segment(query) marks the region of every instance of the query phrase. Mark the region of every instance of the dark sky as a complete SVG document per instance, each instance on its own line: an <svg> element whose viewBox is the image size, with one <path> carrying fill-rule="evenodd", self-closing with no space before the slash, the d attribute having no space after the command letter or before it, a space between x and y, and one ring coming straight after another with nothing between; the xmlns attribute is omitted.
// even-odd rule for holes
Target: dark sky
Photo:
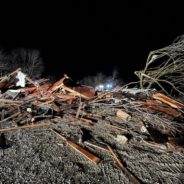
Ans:
<svg viewBox="0 0 184 184"><path fill-rule="evenodd" d="M65 4L59 3L35 3L31 1L19 4L8 4L5 6L1 5L1 10L0 43L0 47L6 49L10 49L18 47L36 48L40 50L45 63L47 72L49 72L62 77L63 73L66 73L75 79L79 79L87 75L92 75L98 72L103 72L106 74L110 74L115 66L118 69L121 77L126 80L135 80L133 71L142 69L146 61L146 58L150 51L156 49L163 47L171 43L175 37L184 33L183 24L184 12L181 4L168 2L162 3L154 1L147 3L140 1L130 2L132 1L122 1L121 5L118 1L105 2L99 1L76 1L69 1Z"/></svg>

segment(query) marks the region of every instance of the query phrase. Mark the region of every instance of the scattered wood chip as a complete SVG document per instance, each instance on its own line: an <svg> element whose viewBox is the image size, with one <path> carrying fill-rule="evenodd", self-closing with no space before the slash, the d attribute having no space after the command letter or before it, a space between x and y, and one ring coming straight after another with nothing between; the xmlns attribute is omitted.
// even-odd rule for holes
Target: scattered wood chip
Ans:
<svg viewBox="0 0 184 184"><path fill-rule="evenodd" d="M121 110L118 110L116 114L117 116L118 117L125 121L130 121L131 120L131 116L127 113Z"/></svg>
<svg viewBox="0 0 184 184"><path fill-rule="evenodd" d="M117 135L117 137L115 139L118 143L123 144L127 143L128 140L126 136L122 135Z"/></svg>

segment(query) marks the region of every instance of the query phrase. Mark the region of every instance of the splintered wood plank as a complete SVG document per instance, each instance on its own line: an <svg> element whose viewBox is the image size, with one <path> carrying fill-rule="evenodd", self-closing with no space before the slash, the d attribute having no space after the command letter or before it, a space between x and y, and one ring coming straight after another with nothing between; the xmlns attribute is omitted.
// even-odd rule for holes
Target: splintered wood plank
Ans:
<svg viewBox="0 0 184 184"><path fill-rule="evenodd" d="M139 180L123 165L121 161L117 156L115 152L113 150L108 144L107 147L109 151L115 160L118 166L123 172L127 177L129 179L130 183L135 184L140 184Z"/></svg>
<svg viewBox="0 0 184 184"><path fill-rule="evenodd" d="M67 143L74 149L79 153L86 157L86 158L96 164L98 164L100 162L100 158L97 157L88 151L84 149L78 145L74 143L71 141L67 140Z"/></svg>
<svg viewBox="0 0 184 184"><path fill-rule="evenodd" d="M36 124L34 124L21 126L8 128L0 129L0 132L11 131L20 129L29 128L35 128L43 126L48 126L51 124L47 122L44 123Z"/></svg>
<svg viewBox="0 0 184 184"><path fill-rule="evenodd" d="M52 128L51 130L62 139L65 141L66 141L66 143L76 151L81 154L89 160L93 162L94 164L98 164L101 160L101 159L91 153L78 145L71 141L67 139L63 136L54 130Z"/></svg>
<svg viewBox="0 0 184 184"><path fill-rule="evenodd" d="M146 105L150 108L154 110L159 111L165 113L174 117L178 117L181 116L181 112L179 112L176 110L170 107L164 106L165 105L152 100L146 100Z"/></svg>
<svg viewBox="0 0 184 184"><path fill-rule="evenodd" d="M167 104L172 107L178 109L184 109L184 104L181 103L165 95L161 93L155 93L155 95L154 93L152 97L154 98L154 99L162 101L162 102Z"/></svg>

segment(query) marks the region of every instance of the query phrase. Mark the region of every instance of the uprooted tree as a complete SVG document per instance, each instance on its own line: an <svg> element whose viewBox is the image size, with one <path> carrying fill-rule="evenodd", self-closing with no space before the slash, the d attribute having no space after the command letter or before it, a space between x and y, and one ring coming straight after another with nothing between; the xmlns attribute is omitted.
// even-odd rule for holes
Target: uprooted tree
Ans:
<svg viewBox="0 0 184 184"><path fill-rule="evenodd" d="M171 44L161 49L156 50L149 53L146 64L144 69L140 71L136 71L135 73L139 78L140 82L140 86L143 90L144 87L148 89L154 86L158 87L167 93L172 93L170 92L175 91L183 95L184 93L184 36L180 36Z"/></svg>
<svg viewBox="0 0 184 184"><path fill-rule="evenodd" d="M38 50L30 49L19 48L14 50L13 49L10 53L6 53L1 50L0 51L0 73L1 75L5 75L17 69L17 68L21 68L21 70L33 79L39 79L43 73L44 67L42 59L40 56L40 52Z"/></svg>

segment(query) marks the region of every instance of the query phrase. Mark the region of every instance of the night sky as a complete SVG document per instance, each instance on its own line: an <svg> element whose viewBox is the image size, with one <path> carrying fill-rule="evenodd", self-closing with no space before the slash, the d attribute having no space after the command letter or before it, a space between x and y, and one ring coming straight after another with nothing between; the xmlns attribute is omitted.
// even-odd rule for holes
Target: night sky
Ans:
<svg viewBox="0 0 184 184"><path fill-rule="evenodd" d="M183 6L175 2L175 4L167 2L162 4L152 1L152 3L147 3L140 1L133 2L129 1L124 1L120 4L115 1L108 2L96 1L69 1L65 4L59 3L46 3L40 4L31 2L22 4L9 4L4 7L1 4L1 15L0 38L0 47L6 50L12 49L17 47L34 48L39 49L44 60L46 68L46 73L51 73L58 77L62 77L64 72L76 80L88 75L93 75L98 72L102 72L107 75L111 74L113 68L117 68L121 77L126 81L137 80L133 73L136 70L141 70L144 66L147 56L150 51L163 47L169 44L178 36L184 33L183 25L184 19L184 15Z"/></svg>

